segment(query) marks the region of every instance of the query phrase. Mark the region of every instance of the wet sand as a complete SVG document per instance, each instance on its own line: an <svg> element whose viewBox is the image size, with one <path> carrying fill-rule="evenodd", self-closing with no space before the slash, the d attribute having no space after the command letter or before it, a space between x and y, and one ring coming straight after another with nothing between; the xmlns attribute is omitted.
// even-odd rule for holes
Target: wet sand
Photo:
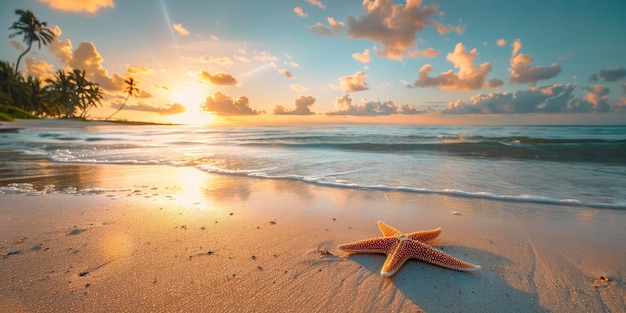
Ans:
<svg viewBox="0 0 626 313"><path fill-rule="evenodd" d="M220 311L255 312L284 311L311 312L624 312L626 305L626 248L626 213L620 211L482 200L406 193L329 188L286 180L270 180L208 174L194 169L159 166L67 165L39 165L42 169L51 166L50 172L30 172L20 182L32 182L38 191L16 193L3 182L0 197L0 307L3 312L213 312ZM463 260L483 266L481 270L467 273L445 269L417 260L409 260L391 279L379 276L385 255L341 253L336 245L381 235L375 224L379 219L405 232L441 227L443 232L433 246ZM57 187L44 194L41 190L52 181Z"/></svg>

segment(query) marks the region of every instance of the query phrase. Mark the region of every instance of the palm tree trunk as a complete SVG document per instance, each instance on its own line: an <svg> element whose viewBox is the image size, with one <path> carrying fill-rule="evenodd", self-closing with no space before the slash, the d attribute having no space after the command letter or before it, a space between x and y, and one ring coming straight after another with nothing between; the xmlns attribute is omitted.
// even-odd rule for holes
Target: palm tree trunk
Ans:
<svg viewBox="0 0 626 313"><path fill-rule="evenodd" d="M30 51L32 46L32 42L30 42L27 49L21 54L19 56L15 67L15 71L18 72L20 62L22 58L22 57Z"/></svg>
<svg viewBox="0 0 626 313"><path fill-rule="evenodd" d="M125 99L125 101L123 103L115 112L105 119L105 121L110 119L113 116L119 112L125 105L125 104L130 96L130 93Z"/></svg>

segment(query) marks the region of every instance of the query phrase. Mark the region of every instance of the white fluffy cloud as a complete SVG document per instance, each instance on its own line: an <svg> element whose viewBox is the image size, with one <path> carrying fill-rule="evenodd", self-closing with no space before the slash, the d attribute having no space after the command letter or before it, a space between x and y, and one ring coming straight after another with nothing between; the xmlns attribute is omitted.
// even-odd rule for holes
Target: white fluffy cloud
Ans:
<svg viewBox="0 0 626 313"><path fill-rule="evenodd" d="M421 32L425 27L434 27L441 35L452 31L460 33L465 29L460 27L447 26L433 19L442 15L436 4L422 5L421 0L407 0L406 5L394 4L394 0L366 0L361 3L366 13L358 17L350 16L347 21L347 32L349 37L354 39L365 38L381 45L381 49L375 50L378 56L401 61L405 57L414 57L423 55L417 48L416 32Z"/></svg>
<svg viewBox="0 0 626 313"><path fill-rule="evenodd" d="M312 107L316 100L313 96L300 96L294 100L295 108L291 110L287 109L280 105L275 106L274 110L274 114L279 115L308 115L315 114L310 109L311 105Z"/></svg>
<svg viewBox="0 0 626 313"><path fill-rule="evenodd" d="M350 92L361 91L369 89L365 80L367 78L367 74L363 72L357 72L356 74L348 76L344 76L338 79L340 86L332 85L330 86L331 88L345 91L346 92Z"/></svg>
<svg viewBox="0 0 626 313"><path fill-rule="evenodd" d="M516 39L513 44L513 50L510 62L510 81L513 83L531 83L533 84L540 80L550 79L557 76L561 72L561 68L558 64L554 63L549 67L539 66L530 66L533 60L532 56L525 54L520 54L519 51L522 46L520 39Z"/></svg>
<svg viewBox="0 0 626 313"><path fill-rule="evenodd" d="M201 106L201 110L214 113L218 115L257 115L265 112L255 110L250 107L248 98L244 96L241 96L236 99L234 99L227 95L220 92L215 92L214 94L206 98L205 103Z"/></svg>
<svg viewBox="0 0 626 313"><path fill-rule="evenodd" d="M446 59L450 62L459 70L456 74L452 69L444 72L435 77L428 76L433 69L431 64L424 65L418 72L419 79L415 82L415 87L427 87L432 86L443 90L460 91L464 91L481 89L487 87L496 88L502 85L501 80L493 79L487 82L487 76L492 70L490 63L486 62L476 67L474 62L478 54L476 48L468 51L462 43L458 43L453 52L449 53Z"/></svg>
<svg viewBox="0 0 626 313"><path fill-rule="evenodd" d="M56 10L68 12L81 13L85 12L86 13L95 14L99 9L104 8L111 8L115 7L114 0L38 0L39 2L44 3Z"/></svg>

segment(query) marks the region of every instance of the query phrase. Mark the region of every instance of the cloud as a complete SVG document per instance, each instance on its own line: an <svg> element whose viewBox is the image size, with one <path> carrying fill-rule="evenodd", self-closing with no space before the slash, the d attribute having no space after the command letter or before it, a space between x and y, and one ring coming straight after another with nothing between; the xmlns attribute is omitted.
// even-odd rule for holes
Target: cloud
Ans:
<svg viewBox="0 0 626 313"><path fill-rule="evenodd" d="M278 59L278 58L265 51L257 52L255 51L253 56L252 59L258 61L262 62L267 63L269 62L272 67L275 67L275 63Z"/></svg>
<svg viewBox="0 0 626 313"><path fill-rule="evenodd" d="M285 69L280 69L278 72L283 75L289 78L295 78L295 77L292 73Z"/></svg>
<svg viewBox="0 0 626 313"><path fill-rule="evenodd" d="M447 108L440 113L445 114L515 114L538 113L576 113L599 112L606 112L610 110L610 106L604 101L608 91L602 88L591 88L589 92L596 95L589 98L589 93L587 99L577 98L572 95L575 89L574 85L569 84L563 85L561 83L542 87L532 87L528 89L518 91L514 94L509 92L497 93L481 94L471 97L469 103L460 100L448 103ZM596 101L598 103L592 103L589 99Z"/></svg>
<svg viewBox="0 0 626 313"><path fill-rule="evenodd" d="M33 58L27 58L25 64L24 70L24 74L39 78L42 82L49 78L51 79L54 78L55 72L54 66L45 61L46 60L38 61Z"/></svg>
<svg viewBox="0 0 626 313"><path fill-rule="evenodd" d="M504 47L506 44L506 40L502 38L501 39L497 39L496 44L496 45L500 47Z"/></svg>
<svg viewBox="0 0 626 313"><path fill-rule="evenodd" d="M87 12L85 13L95 14L99 9L104 8L115 8L114 0L38 0L39 2L44 3L56 10L68 12L78 13Z"/></svg>
<svg viewBox="0 0 626 313"><path fill-rule="evenodd" d="M407 1L406 5L394 4L394 0L370 0L361 2L366 13L357 18L349 15L347 22L347 31L349 38L356 39L365 38L381 45L382 49L375 51L379 57L384 57L395 60L402 60L405 56L414 57L421 55L417 48L416 33L421 31L426 27L434 27L441 35L451 31L462 32L464 28L446 26L433 19L442 15L436 4L421 5L421 1L411 0Z"/></svg>
<svg viewBox="0 0 626 313"><path fill-rule="evenodd" d="M291 110L287 109L280 105L275 106L274 110L274 114L279 115L310 115L316 113L311 112L310 107L315 103L316 99L311 96L300 96L294 100L295 109Z"/></svg>
<svg viewBox="0 0 626 313"><path fill-rule="evenodd" d="M124 110L147 112L157 113L161 115L169 115L178 114L186 112L186 108L179 103L174 103L167 105L156 107L141 102L136 105L130 105L128 104L124 106ZM117 103L113 103L110 107L117 109L121 106L121 102Z"/></svg>
<svg viewBox="0 0 626 313"><path fill-rule="evenodd" d="M304 12L304 10L300 7L294 7L293 12L300 17L305 18L309 15L308 14Z"/></svg>
<svg viewBox="0 0 626 313"><path fill-rule="evenodd" d="M432 86L443 90L460 91L476 90L486 87L494 88L502 85L501 81L493 79L486 83L487 76L492 69L491 65L487 62L477 66L473 63L478 54L476 48L468 52L462 43L458 43L453 52L449 53L446 59L454 65L454 67L460 69L455 74L452 69L442 73L435 77L428 76L433 69L431 64L425 64L418 72L418 80L413 84L417 87L427 87Z"/></svg>
<svg viewBox="0 0 626 313"><path fill-rule="evenodd" d="M607 101L610 90L602 85L595 85L593 86L585 88L589 91L586 96L586 100L593 105L595 109L600 109L605 108L610 106Z"/></svg>
<svg viewBox="0 0 626 313"><path fill-rule="evenodd" d="M186 36L190 35L190 32L179 23L174 23L173 22L172 27L177 33L181 35Z"/></svg>
<svg viewBox="0 0 626 313"><path fill-rule="evenodd" d="M533 84L540 80L550 79L557 76L561 72L561 68L558 64L554 63L549 67L539 66L530 66L533 60L532 56L525 54L518 54L522 46L520 39L516 39L513 44L513 50L510 62L511 67L509 68L510 74L510 81L513 83L531 83Z"/></svg>
<svg viewBox="0 0 626 313"><path fill-rule="evenodd" d="M356 74L349 76L344 76L338 79L340 86L333 85L329 86L334 89L338 89L342 90L346 92L350 92L361 91L369 89L365 80L368 75L363 72L357 72Z"/></svg>
<svg viewBox="0 0 626 313"><path fill-rule="evenodd" d="M89 42L81 42L78 47L73 53L68 65L74 69L84 69L86 73L86 77L91 81L99 84L103 89L115 91L119 91L123 89L124 85L124 78L116 74L109 75L108 71L101 65L104 59L99 53L93 43Z"/></svg>
<svg viewBox="0 0 626 313"><path fill-rule="evenodd" d="M326 18L330 26L326 26L320 23L319 22L309 28L309 32L310 31L315 34L325 36L330 36L341 33L343 31L345 24L337 21L331 17Z"/></svg>
<svg viewBox="0 0 626 313"><path fill-rule="evenodd" d="M216 73L213 75L205 71L201 71L200 73L202 78L208 81L213 84L218 85L232 86L238 84L238 82L231 74L220 72Z"/></svg>
<svg viewBox="0 0 626 313"><path fill-rule="evenodd" d="M325 5L319 0L305 0L309 3L320 8L321 9L325 9Z"/></svg>
<svg viewBox="0 0 626 313"><path fill-rule="evenodd" d="M213 63L221 65L225 67L229 67L233 65L234 64L232 60L230 58L226 57L215 57L207 55L204 55L197 58L186 57L182 57L182 59L194 62L203 63L201 64Z"/></svg>
<svg viewBox="0 0 626 313"><path fill-rule="evenodd" d="M69 63L72 58L73 54L72 50L73 48L71 41L68 39L61 41L60 38L62 31L59 26L55 26L51 28L51 30L55 37L53 41L47 46L49 51L64 65L70 64Z"/></svg>
<svg viewBox="0 0 626 313"><path fill-rule="evenodd" d="M371 59L370 56L370 51L369 49L365 49L363 53L356 53L352 54L352 57L356 60L363 63L369 63Z"/></svg>
<svg viewBox="0 0 626 313"><path fill-rule="evenodd" d="M152 72L152 69L146 67L133 65L128 65L127 68L127 72L126 70L125 76L130 77L134 77L149 74Z"/></svg>
<svg viewBox="0 0 626 313"><path fill-rule="evenodd" d="M219 115L256 115L266 113L262 111L257 111L249 107L249 100L246 96L241 96L234 100L229 96L222 93L218 91L212 95L206 98L205 103L201 105L201 110L213 113Z"/></svg>
<svg viewBox="0 0 626 313"><path fill-rule="evenodd" d="M291 84L289 87L293 90L298 92L302 92L308 90L308 88L306 88L298 84Z"/></svg>
<svg viewBox="0 0 626 313"><path fill-rule="evenodd" d="M345 93L342 97L336 98L335 102L336 110L325 113L328 115L349 115L364 116L397 114L399 111L399 107L390 100L384 102L378 101L368 101L367 99L363 98L360 104L353 104L349 94Z"/></svg>
<svg viewBox="0 0 626 313"><path fill-rule="evenodd" d="M620 80L621 79L626 77L626 70L622 67L619 68L614 70L602 70L597 74L592 74L589 79L590 81L597 82L598 80L598 76L604 79L603 80L603 81L608 82L615 82Z"/></svg>
<svg viewBox="0 0 626 313"><path fill-rule="evenodd" d="M26 51L25 50L26 48L19 42L15 40L10 40L9 42L12 47L20 52Z"/></svg>

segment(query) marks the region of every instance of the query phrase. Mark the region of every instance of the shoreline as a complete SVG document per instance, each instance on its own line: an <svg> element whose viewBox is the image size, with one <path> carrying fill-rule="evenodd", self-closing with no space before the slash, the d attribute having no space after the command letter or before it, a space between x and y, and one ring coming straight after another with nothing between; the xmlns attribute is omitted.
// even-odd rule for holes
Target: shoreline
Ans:
<svg viewBox="0 0 626 313"><path fill-rule="evenodd" d="M195 169L158 166L91 165L74 167L75 174L58 178L66 184L94 189L83 195L56 192L38 196L22 194L0 195L0 307L23 311L209 311L214 310L253 311L418 311L503 311L516 312L623 311L626 299L624 236L626 214L618 210L599 210L575 206L555 206L527 203L511 203L445 196L326 187L285 180L270 180L209 174ZM473 273L456 272L411 259L390 279L379 276L385 255L343 253L335 248L339 244L380 236L376 223L379 219L403 232L443 227L442 235L432 246L463 260L480 265L482 269Z"/></svg>

